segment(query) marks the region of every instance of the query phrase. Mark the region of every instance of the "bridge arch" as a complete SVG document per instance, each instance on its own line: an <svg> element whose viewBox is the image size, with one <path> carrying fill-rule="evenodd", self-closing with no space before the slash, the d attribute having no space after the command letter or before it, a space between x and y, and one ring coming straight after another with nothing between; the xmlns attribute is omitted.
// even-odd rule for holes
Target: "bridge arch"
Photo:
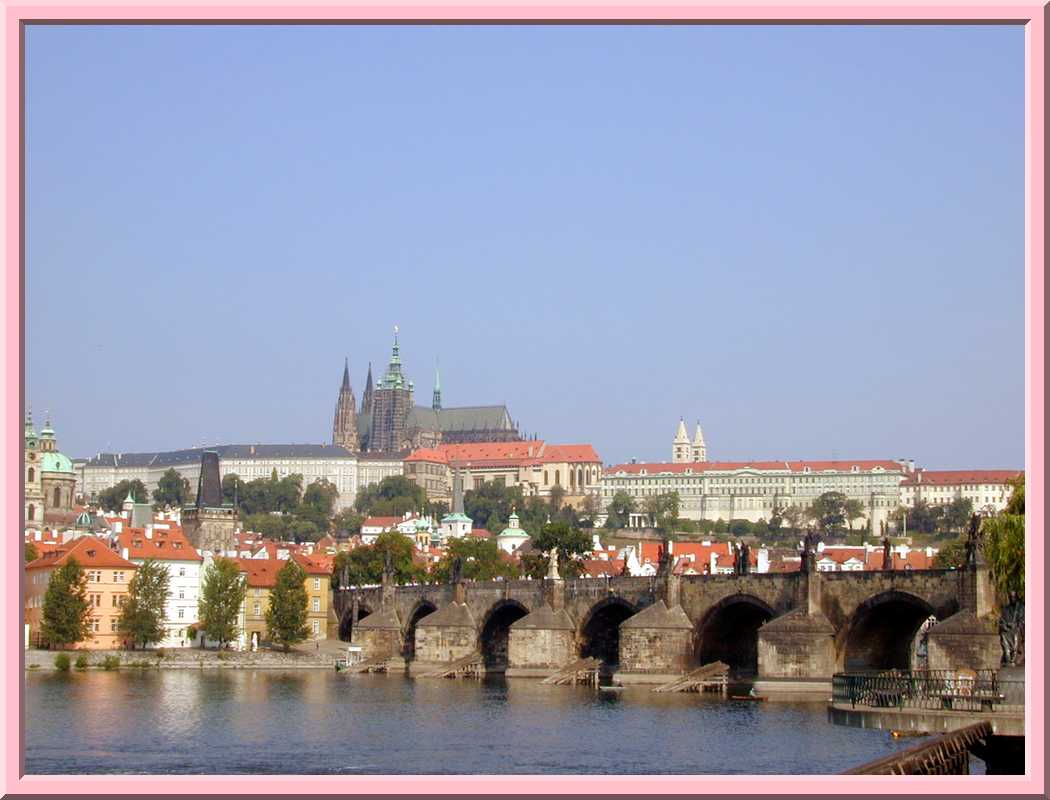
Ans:
<svg viewBox="0 0 1050 800"><path fill-rule="evenodd" d="M921 628L931 616L942 619L954 612L954 608L936 609L925 599L914 594L898 590L888 590L875 595L860 603L836 637L836 657L838 667L847 671L899 669L911 669L915 650L914 641Z"/></svg>
<svg viewBox="0 0 1050 800"><path fill-rule="evenodd" d="M353 618L353 604L347 606L340 620L339 631L339 637L341 641L350 642L352 639L354 619ZM358 622L368 616L372 613L371 608L363 604L359 604L358 609Z"/></svg>
<svg viewBox="0 0 1050 800"><path fill-rule="evenodd" d="M437 606L427 598L418 600L406 618L403 639L403 656L406 661L412 661L415 657L415 640L416 628L423 618L437 611Z"/></svg>
<svg viewBox="0 0 1050 800"><path fill-rule="evenodd" d="M638 612L639 608L625 599L615 596L610 596L593 605L586 614L578 630L578 638L581 657L593 657L610 666L619 665L620 624Z"/></svg>
<svg viewBox="0 0 1050 800"><path fill-rule="evenodd" d="M498 601L487 611L482 620L478 636L478 648L483 657L486 671L505 669L508 663L509 627L515 622L528 614L529 610L523 603L512 599L503 599Z"/></svg>
<svg viewBox="0 0 1050 800"><path fill-rule="evenodd" d="M729 665L733 677L752 677L757 674L758 660L758 629L774 617L776 612L769 604L754 595L743 593L736 593L722 598L708 609L697 624L695 658L700 665L719 660Z"/></svg>

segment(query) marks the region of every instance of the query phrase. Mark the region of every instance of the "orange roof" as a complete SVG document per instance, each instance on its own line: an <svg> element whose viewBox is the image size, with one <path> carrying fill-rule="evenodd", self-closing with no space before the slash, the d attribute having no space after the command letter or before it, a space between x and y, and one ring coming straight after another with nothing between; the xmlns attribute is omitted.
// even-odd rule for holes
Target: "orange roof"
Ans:
<svg viewBox="0 0 1050 800"><path fill-rule="evenodd" d="M191 544L180 527L173 525L169 530L153 528L151 537L147 538L145 530L140 528L128 528L121 532L118 537L120 548L127 548L129 559L141 559L152 558L160 560L189 561L203 561L202 557Z"/></svg>
<svg viewBox="0 0 1050 800"><path fill-rule="evenodd" d="M371 527L392 528L406 521L403 517L395 517L369 517L362 523L362 527ZM414 516L409 518L414 519Z"/></svg>
<svg viewBox="0 0 1050 800"><path fill-rule="evenodd" d="M241 571L247 574L247 585L252 588L272 588L276 583L276 575L285 562L268 559L235 559Z"/></svg>
<svg viewBox="0 0 1050 800"><path fill-rule="evenodd" d="M299 553L292 553L291 558L305 570L308 575L330 575L332 570L332 565L334 558L327 556L305 556Z"/></svg>
<svg viewBox="0 0 1050 800"><path fill-rule="evenodd" d="M436 448L418 449L404 460L412 462L423 461L435 463L450 464L454 466L469 464L477 466L516 466L560 462L600 464L601 460L592 445L585 444L549 445L541 440L519 442L496 442L440 445Z"/></svg>
<svg viewBox="0 0 1050 800"><path fill-rule="evenodd" d="M1024 472L1017 470L927 470L921 469L909 475L902 481L902 485L954 485L977 484L1005 484Z"/></svg>
<svg viewBox="0 0 1050 800"><path fill-rule="evenodd" d="M721 556L729 556L731 552L729 542L712 542L708 545L694 542L674 542L672 550L672 554L676 559L691 555L695 557L696 563L700 564L709 563L711 553ZM647 561L653 564L659 563L659 552L662 546L662 542L650 541L640 541L639 559L643 564Z"/></svg>
<svg viewBox="0 0 1050 800"><path fill-rule="evenodd" d="M26 565L26 570L64 566L72 556L83 567L96 567L135 569L136 565L126 560L102 541L92 536L85 536L73 540L66 545L52 549Z"/></svg>
<svg viewBox="0 0 1050 800"><path fill-rule="evenodd" d="M607 467L604 471L607 476L622 472L628 474L639 474L644 470L647 475L735 471L745 469L801 473L808 467L812 472L833 471L850 472L853 466L863 471L873 470L877 467L887 471L903 472L903 466L891 460L861 460L851 461L840 460L836 461L765 461L658 463L629 463Z"/></svg>
<svg viewBox="0 0 1050 800"><path fill-rule="evenodd" d="M826 557L840 565L853 558L863 562L867 559L868 551L863 547L840 547L830 548L826 547L822 552L817 554L819 560ZM881 560L881 549L878 554Z"/></svg>
<svg viewBox="0 0 1050 800"><path fill-rule="evenodd" d="M486 539L491 538L493 534L486 529L482 528L472 528L472 530L466 535L471 537L478 538Z"/></svg>

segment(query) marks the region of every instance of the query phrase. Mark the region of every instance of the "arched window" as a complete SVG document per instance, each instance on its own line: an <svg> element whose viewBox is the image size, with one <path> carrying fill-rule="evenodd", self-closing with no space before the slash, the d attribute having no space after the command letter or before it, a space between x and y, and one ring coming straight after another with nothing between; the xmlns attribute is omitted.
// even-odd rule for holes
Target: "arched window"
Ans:
<svg viewBox="0 0 1050 800"><path fill-rule="evenodd" d="M568 475L569 479L570 487L575 487L575 474L574 470L570 467L568 471Z"/></svg>
<svg viewBox="0 0 1050 800"><path fill-rule="evenodd" d="M555 474L554 481L555 485L560 485L560 470L555 470Z"/></svg>
<svg viewBox="0 0 1050 800"><path fill-rule="evenodd" d="M55 487L54 492L54 507L59 508L61 505L61 493L59 487Z"/></svg>
<svg viewBox="0 0 1050 800"><path fill-rule="evenodd" d="M29 504L27 510L27 520L32 521L35 519L35 507L33 504Z"/></svg>
<svg viewBox="0 0 1050 800"><path fill-rule="evenodd" d="M31 466L28 471L27 483L31 483L35 481L35 469Z"/></svg>
<svg viewBox="0 0 1050 800"><path fill-rule="evenodd" d="M582 487L584 483L583 478L583 470L578 468L577 473L577 482L578 486Z"/></svg>

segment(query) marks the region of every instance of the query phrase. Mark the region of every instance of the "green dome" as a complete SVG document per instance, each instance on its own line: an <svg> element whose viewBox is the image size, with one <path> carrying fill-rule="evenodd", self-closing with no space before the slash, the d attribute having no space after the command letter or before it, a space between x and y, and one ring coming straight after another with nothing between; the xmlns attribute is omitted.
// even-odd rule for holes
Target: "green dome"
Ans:
<svg viewBox="0 0 1050 800"><path fill-rule="evenodd" d="M40 468L42 472L59 472L73 474L74 472L71 460L63 454L56 452L46 452L41 455L41 464Z"/></svg>
<svg viewBox="0 0 1050 800"><path fill-rule="evenodd" d="M507 536L517 536L525 538L531 538L526 532L525 530L519 527L507 527L497 535L500 537Z"/></svg>

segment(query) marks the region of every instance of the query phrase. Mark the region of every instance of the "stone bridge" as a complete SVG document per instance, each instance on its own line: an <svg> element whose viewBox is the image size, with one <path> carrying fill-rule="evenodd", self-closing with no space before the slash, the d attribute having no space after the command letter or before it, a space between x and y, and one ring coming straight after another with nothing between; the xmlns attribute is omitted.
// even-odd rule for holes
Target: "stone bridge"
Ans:
<svg viewBox="0 0 1050 800"><path fill-rule="evenodd" d="M479 650L489 671L505 671L509 675L545 675L581 657L596 656L626 680L657 681L713 660L727 662L737 676L788 684L815 682L826 690L834 671L912 667L919 630L926 631L929 669L989 668L999 664L999 643L991 612L991 591L986 569L974 566L962 570L818 572L811 567L794 573L526 580L353 588L336 592L334 603L340 619L340 638L362 645L366 658L403 659L410 671L446 664Z"/></svg>

